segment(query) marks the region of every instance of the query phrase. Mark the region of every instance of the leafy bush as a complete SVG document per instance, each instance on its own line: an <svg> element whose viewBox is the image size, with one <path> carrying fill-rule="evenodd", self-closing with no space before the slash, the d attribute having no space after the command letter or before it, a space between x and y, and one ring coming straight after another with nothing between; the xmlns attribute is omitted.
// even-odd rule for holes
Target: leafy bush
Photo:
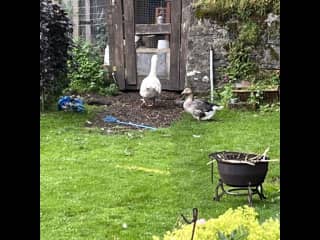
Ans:
<svg viewBox="0 0 320 240"><path fill-rule="evenodd" d="M260 35L260 28L258 24L252 21L246 21L241 27L238 38L239 42L241 42L246 46L255 46L258 42Z"/></svg>
<svg viewBox="0 0 320 240"><path fill-rule="evenodd" d="M280 85L280 71L278 70L261 70L260 72L259 70L259 74L257 77L255 85L256 84L263 85L264 89L273 88L275 88Z"/></svg>
<svg viewBox="0 0 320 240"><path fill-rule="evenodd" d="M226 83L221 90L222 91L219 91L218 95L220 99L220 104L226 107L227 107L229 103L233 96L233 84L229 82L230 83Z"/></svg>
<svg viewBox="0 0 320 240"><path fill-rule="evenodd" d="M101 91L102 94L107 94L105 95L113 96L118 95L119 91L118 85L114 83L111 83L109 86L102 90Z"/></svg>
<svg viewBox="0 0 320 240"><path fill-rule="evenodd" d="M228 79L229 81L234 82L244 80L250 81L254 81L254 77L258 70L258 66L254 61L251 56L252 46L245 46L241 41L236 41L229 44L228 49L229 50L227 60L228 58L228 64L226 67L222 67L218 69L220 75Z"/></svg>
<svg viewBox="0 0 320 240"><path fill-rule="evenodd" d="M68 60L68 79L70 80L70 84L67 90L68 91L79 94L87 92L102 93L107 86L106 71L102 68L103 63L103 59L100 54L99 51L90 44L82 40L74 41L74 46L72 50L72 60Z"/></svg>
<svg viewBox="0 0 320 240"><path fill-rule="evenodd" d="M260 224L257 218L258 214L252 207L245 206L243 207L239 207L235 210L229 209L217 218L211 219L202 224L198 223L195 230L195 239L200 240L209 240L207 239L216 240L234 239L241 240L239 239L255 240L280 240L280 224L279 219L275 219L271 218ZM166 233L163 238L153 237L154 240L181 240L190 239L193 225L184 225L180 228Z"/></svg>
<svg viewBox="0 0 320 240"><path fill-rule="evenodd" d="M228 51L228 63L229 63L226 67L222 67L218 70L222 76L226 77L229 81L234 82L244 80L250 81L254 81L257 74L259 70L258 66L252 55L254 48L257 44L260 37L260 30L259 25L252 21L249 20L244 23L239 25L239 32L237 38L232 42L226 46Z"/></svg>
<svg viewBox="0 0 320 240"><path fill-rule="evenodd" d="M68 81L66 77L67 67L67 61L69 57L68 51L72 45L72 26L70 21L66 14L58 5L54 4L49 0L40 0L40 98L42 101L42 108L43 110L45 101L53 100L53 97L58 96L64 88L68 85Z"/></svg>

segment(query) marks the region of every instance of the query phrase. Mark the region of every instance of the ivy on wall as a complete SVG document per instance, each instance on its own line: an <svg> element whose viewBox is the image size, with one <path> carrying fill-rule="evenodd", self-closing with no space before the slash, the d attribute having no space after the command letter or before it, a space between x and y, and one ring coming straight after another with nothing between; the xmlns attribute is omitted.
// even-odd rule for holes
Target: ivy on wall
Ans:
<svg viewBox="0 0 320 240"><path fill-rule="evenodd" d="M232 41L224 47L228 52L228 65L220 68L218 71L225 82L229 81L233 82L245 80L251 82L255 82L262 79L260 77L265 75L259 73L260 71L255 56L257 49L261 43L264 35L267 31L270 37L269 29L275 19L274 16L280 13L280 0L199 0L194 4L196 16L199 18L208 18L214 20L223 25L227 26L233 41ZM275 60L278 58L277 54L272 48L272 56ZM276 30L280 29L276 24Z"/></svg>
<svg viewBox="0 0 320 240"><path fill-rule="evenodd" d="M227 27L232 41L228 43L225 47L228 53L227 58L227 65L218 68L218 76L221 82L224 86L220 92L221 101L226 105L233 96L232 91L234 84L243 81L251 82L250 88L253 92L248 100L257 103L261 96L261 90L280 84L280 79L279 72L262 69L259 65L257 59L257 55L262 55L267 48L270 56L274 60L279 60L278 54L269 42L270 38L279 37L279 28L280 0L197 0L194 5L196 17L200 19L204 18L213 20L219 24Z"/></svg>

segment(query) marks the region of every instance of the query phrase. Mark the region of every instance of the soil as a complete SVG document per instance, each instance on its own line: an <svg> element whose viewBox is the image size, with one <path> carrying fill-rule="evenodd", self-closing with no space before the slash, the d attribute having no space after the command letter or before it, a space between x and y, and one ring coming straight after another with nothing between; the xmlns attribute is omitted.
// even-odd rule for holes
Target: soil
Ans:
<svg viewBox="0 0 320 240"><path fill-rule="evenodd" d="M180 93L168 91L163 91L157 100L155 106L148 107L146 106L141 106L141 97L137 91L130 92L122 92L116 96L110 96L88 95L84 98L85 103L93 105L103 105L93 119L91 119L86 123L87 127L98 127L102 130L108 133L124 130L133 129L140 130L144 128L140 128L114 123L107 123L103 120L106 116L110 115L123 122L130 122L136 124L150 126L156 128L169 126L175 121L179 120L183 111L182 103ZM149 100L148 103L150 104L153 102Z"/></svg>

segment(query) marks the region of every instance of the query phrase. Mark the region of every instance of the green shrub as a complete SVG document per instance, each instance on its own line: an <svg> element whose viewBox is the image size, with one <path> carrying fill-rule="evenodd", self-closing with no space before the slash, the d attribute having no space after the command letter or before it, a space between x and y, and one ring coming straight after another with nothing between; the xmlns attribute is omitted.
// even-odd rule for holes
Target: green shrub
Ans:
<svg viewBox="0 0 320 240"><path fill-rule="evenodd" d="M218 70L221 76L228 79L228 81L235 82L243 80L254 81L255 76L258 71L258 66L254 60L251 56L252 46L245 46L244 43L239 40L229 44L228 49L229 50L227 60L228 58L228 65L224 67L220 67Z"/></svg>
<svg viewBox="0 0 320 240"><path fill-rule="evenodd" d="M233 96L233 84L229 82L230 83L226 83L218 94L220 100L220 104L224 106L225 107L227 107L229 103Z"/></svg>
<svg viewBox="0 0 320 240"><path fill-rule="evenodd" d="M247 21L242 25L239 33L238 40L244 44L245 45L250 46L254 46L258 43L260 35L261 30L258 24L252 21Z"/></svg>
<svg viewBox="0 0 320 240"><path fill-rule="evenodd" d="M68 60L68 77L70 80L68 91L79 94L87 92L98 93L103 89L107 87L106 75L106 71L102 67L103 63L103 59L100 54L98 50L88 43L84 41L80 40L74 42L74 46L72 50L72 60Z"/></svg>
<svg viewBox="0 0 320 240"><path fill-rule="evenodd" d="M260 36L261 31L258 24L250 20L238 25L239 31L236 39L228 45L226 47L228 51L228 66L219 68L218 70L222 76L233 82L244 80L250 81L254 81L257 74L259 70L258 66L252 55L254 48L258 43Z"/></svg>
<svg viewBox="0 0 320 240"><path fill-rule="evenodd" d="M229 209L223 214L218 217L219 218L210 219L204 223L196 225L195 234L195 239L200 240L211 240L234 239L241 240L239 239L256 240L280 240L280 224L279 219L275 219L271 218L260 224L257 218L258 214L252 207L245 206L235 209ZM188 225L184 225L180 228L166 233L162 239L156 236L153 237L154 240L181 240L190 239L192 231L192 224Z"/></svg>
<svg viewBox="0 0 320 240"><path fill-rule="evenodd" d="M111 83L108 87L104 89L103 93L107 95L112 96L118 95L119 91L119 88L117 84L113 83Z"/></svg>
<svg viewBox="0 0 320 240"><path fill-rule="evenodd" d="M254 81L252 83L251 89L253 90L258 89L262 90L271 89L276 89L280 84L280 75L279 70L263 70L261 69L256 76Z"/></svg>

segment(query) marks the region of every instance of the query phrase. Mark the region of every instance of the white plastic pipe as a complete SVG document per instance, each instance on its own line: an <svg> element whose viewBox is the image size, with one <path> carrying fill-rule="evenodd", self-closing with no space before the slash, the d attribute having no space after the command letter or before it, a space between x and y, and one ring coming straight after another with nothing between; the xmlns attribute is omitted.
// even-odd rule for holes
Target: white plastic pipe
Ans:
<svg viewBox="0 0 320 240"><path fill-rule="evenodd" d="M109 58L110 60L109 55L109 45L107 45L105 49L104 61L104 65L110 65L110 63Z"/></svg>
<svg viewBox="0 0 320 240"><path fill-rule="evenodd" d="M211 95L211 103L213 103L213 91L214 87L213 82L213 49L214 48L210 47L210 79Z"/></svg>

